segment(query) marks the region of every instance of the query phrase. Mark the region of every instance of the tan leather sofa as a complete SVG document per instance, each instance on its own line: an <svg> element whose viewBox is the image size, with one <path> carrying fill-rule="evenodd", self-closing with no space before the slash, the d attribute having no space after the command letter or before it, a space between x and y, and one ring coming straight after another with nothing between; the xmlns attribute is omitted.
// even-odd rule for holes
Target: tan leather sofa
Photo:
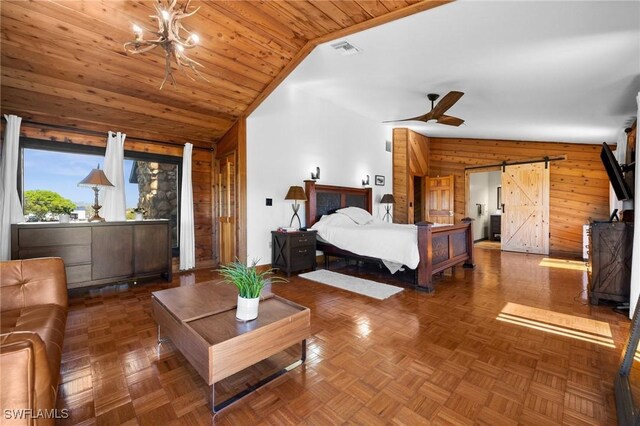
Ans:
<svg viewBox="0 0 640 426"><path fill-rule="evenodd" d="M65 269L61 258L40 258L35 259L0 262L0 424L32 424L41 425L54 424L54 420L44 410L50 411L56 408L56 401L64 334L67 314L67 293ZM17 415L20 419L5 410L19 410L26 409L26 414Z"/></svg>

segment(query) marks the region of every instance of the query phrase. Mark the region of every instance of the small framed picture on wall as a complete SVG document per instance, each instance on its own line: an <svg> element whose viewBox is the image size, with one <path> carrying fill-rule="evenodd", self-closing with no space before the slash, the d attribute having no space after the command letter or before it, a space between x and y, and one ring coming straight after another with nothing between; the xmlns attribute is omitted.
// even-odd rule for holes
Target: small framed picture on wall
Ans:
<svg viewBox="0 0 640 426"><path fill-rule="evenodd" d="M375 185L378 186L384 186L385 184L385 176L381 175L375 175Z"/></svg>

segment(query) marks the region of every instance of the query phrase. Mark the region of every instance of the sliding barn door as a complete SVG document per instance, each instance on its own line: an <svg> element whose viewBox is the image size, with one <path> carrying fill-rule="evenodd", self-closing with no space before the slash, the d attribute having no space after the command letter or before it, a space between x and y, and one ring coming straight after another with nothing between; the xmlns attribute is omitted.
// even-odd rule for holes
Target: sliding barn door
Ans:
<svg viewBox="0 0 640 426"><path fill-rule="evenodd" d="M218 202L219 224L219 260L221 264L229 263L235 261L236 222L235 211L236 187L235 183L236 173L236 156L234 152L219 160L218 171Z"/></svg>
<svg viewBox="0 0 640 426"><path fill-rule="evenodd" d="M501 223L502 250L542 254L549 254L549 168L543 163L529 164L506 166L502 176L502 201L504 205L504 210Z"/></svg>
<svg viewBox="0 0 640 426"><path fill-rule="evenodd" d="M430 222L442 224L454 224L454 175L441 177L429 178L428 192L429 220Z"/></svg>

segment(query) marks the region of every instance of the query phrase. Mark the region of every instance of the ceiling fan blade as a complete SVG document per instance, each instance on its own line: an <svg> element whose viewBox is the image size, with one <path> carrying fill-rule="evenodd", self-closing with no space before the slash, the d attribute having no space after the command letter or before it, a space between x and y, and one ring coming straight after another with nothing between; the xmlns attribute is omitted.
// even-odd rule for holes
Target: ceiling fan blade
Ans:
<svg viewBox="0 0 640 426"><path fill-rule="evenodd" d="M464 94L463 92L451 91L440 100L434 107L432 111L433 118L436 118L442 115L458 101Z"/></svg>
<svg viewBox="0 0 640 426"><path fill-rule="evenodd" d="M444 115L442 115L437 119L438 123L448 125L455 126L459 126L464 123L464 120L456 117Z"/></svg>
<svg viewBox="0 0 640 426"><path fill-rule="evenodd" d="M426 118L432 113L428 113L423 115L411 118L394 120L388 121L383 121L383 123L401 122L406 121L426 121L432 117L430 117Z"/></svg>

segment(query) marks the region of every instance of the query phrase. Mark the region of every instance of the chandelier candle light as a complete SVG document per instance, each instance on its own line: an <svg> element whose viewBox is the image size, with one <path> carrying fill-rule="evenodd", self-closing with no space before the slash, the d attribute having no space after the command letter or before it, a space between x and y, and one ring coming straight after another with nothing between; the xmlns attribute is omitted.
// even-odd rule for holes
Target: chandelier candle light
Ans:
<svg viewBox="0 0 640 426"><path fill-rule="evenodd" d="M186 50L191 49L199 43L198 35L189 31L182 25L181 20L195 14L200 7L191 12L187 12L190 0L186 1L183 7L176 7L177 0L156 0L154 5L156 10L156 15L150 15L151 19L157 21L158 31L149 30L137 24L133 24L135 40L124 44L124 48L127 53L138 54L145 53L159 46L165 50L165 71L164 80L160 86L161 90L169 78L172 84L176 85L171 66L171 59L175 59L178 69L182 70L186 67L203 80L208 81L196 68L196 66L203 67L203 65L187 56ZM155 38L144 40L144 32L151 34ZM186 73L189 78L196 80L190 74Z"/></svg>

